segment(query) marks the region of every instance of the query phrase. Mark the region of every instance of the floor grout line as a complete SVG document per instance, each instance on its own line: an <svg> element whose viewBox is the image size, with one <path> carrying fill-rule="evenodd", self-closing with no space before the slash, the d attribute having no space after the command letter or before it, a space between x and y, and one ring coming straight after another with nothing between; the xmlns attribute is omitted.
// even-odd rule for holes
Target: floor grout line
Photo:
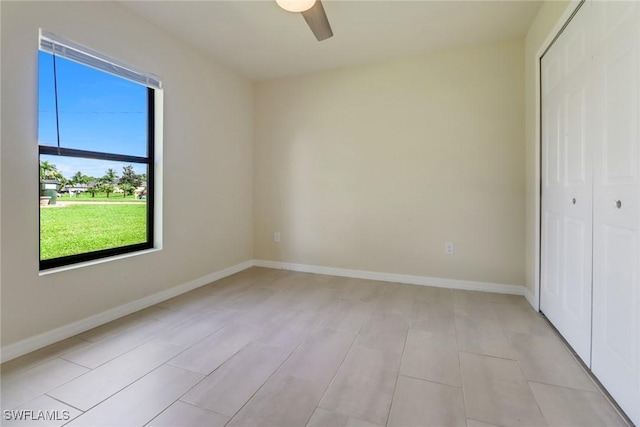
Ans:
<svg viewBox="0 0 640 427"><path fill-rule="evenodd" d="M407 340L408 338L410 319L407 319L407 327L405 332L405 336L403 344L403 348L400 357L400 362L397 370L398 372L391 397L391 401L389 405L389 410L387 414L387 418L385 426L389 426L390 416L392 411L399 379L401 375L401 369L404 358ZM413 304L412 307L413 310Z"/></svg>

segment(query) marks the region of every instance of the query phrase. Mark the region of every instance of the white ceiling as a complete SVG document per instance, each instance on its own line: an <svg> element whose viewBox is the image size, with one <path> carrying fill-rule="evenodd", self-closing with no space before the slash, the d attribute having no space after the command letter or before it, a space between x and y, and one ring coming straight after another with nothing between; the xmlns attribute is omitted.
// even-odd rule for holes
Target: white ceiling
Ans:
<svg viewBox="0 0 640 427"><path fill-rule="evenodd" d="M335 36L318 43L300 14L287 12L279 8L274 0L250 1L169 1L146 0L122 2L140 15L207 53L220 62L253 80L263 80L358 64L375 62L447 48L457 48L524 37L540 6L541 1L400 1L396 0L368 1L323 0L323 4Z"/></svg>

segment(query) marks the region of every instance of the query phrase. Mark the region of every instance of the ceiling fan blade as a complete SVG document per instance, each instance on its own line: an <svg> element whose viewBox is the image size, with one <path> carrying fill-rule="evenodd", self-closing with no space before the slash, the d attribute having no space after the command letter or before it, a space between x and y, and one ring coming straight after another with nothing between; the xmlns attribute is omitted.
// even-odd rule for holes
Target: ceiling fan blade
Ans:
<svg viewBox="0 0 640 427"><path fill-rule="evenodd" d="M319 42L333 36L333 33L324 9L321 0L317 0L313 7L306 11L301 12L308 25Z"/></svg>

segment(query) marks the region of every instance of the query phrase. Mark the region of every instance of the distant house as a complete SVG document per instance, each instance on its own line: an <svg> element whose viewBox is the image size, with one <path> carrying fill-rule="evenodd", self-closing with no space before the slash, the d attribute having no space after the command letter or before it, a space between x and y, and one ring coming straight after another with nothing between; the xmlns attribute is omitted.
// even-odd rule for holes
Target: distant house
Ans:
<svg viewBox="0 0 640 427"><path fill-rule="evenodd" d="M67 185L58 191L61 193L68 193L77 194L85 192L89 186L90 185L84 184L67 184Z"/></svg>

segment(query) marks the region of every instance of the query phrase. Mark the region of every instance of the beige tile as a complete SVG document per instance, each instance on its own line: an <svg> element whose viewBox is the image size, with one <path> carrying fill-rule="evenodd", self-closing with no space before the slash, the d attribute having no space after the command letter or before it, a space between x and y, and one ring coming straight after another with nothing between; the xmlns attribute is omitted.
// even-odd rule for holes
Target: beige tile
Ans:
<svg viewBox="0 0 640 427"><path fill-rule="evenodd" d="M73 406L92 410L76 419L76 425L102 423L122 426L121 415L131 413L124 425L187 425L231 425L371 427L390 425L460 425L460 385L465 395L467 427L489 427L513 425L544 425L546 417L550 425L618 425L621 420L603 396L592 388L542 317L520 296L443 289L276 270L253 268L82 334L93 343L74 338L2 365L2 408L9 404L25 409L76 410ZM172 359L201 368L201 373L174 366ZM98 367L92 371L59 358L66 357ZM189 391L189 387L213 369L213 373ZM495 353L500 359L467 352ZM460 371L456 346L469 351L460 353Z"/></svg>
<svg viewBox="0 0 640 427"><path fill-rule="evenodd" d="M77 408L86 411L153 370L185 349L176 345L159 341L151 341L63 385L48 393L52 397Z"/></svg>
<svg viewBox="0 0 640 427"><path fill-rule="evenodd" d="M77 335L77 338L92 342L97 342L103 339L117 335L122 333L129 334L135 330L137 326L141 325L143 326L151 321L156 320L153 316L157 317L159 312L163 312L163 308L152 306L110 322L99 326Z"/></svg>
<svg viewBox="0 0 640 427"><path fill-rule="evenodd" d="M571 355L559 339L553 336L543 337L529 335L525 334L509 333L509 337L517 359L526 379L538 382L592 391L597 391L596 387L580 365Z"/></svg>
<svg viewBox="0 0 640 427"><path fill-rule="evenodd" d="M295 275L299 277L300 281L311 285L317 285L324 286L328 283L332 281L336 276L321 274L301 272L291 272L291 275Z"/></svg>
<svg viewBox="0 0 640 427"><path fill-rule="evenodd" d="M268 328L278 322L282 321L288 316L288 312L284 311L268 310L261 307L256 307L256 308L248 311L242 312L234 319L235 322L253 326L259 326Z"/></svg>
<svg viewBox="0 0 640 427"><path fill-rule="evenodd" d="M439 287L425 286L414 286L413 295L415 300L422 301L436 301L441 304L449 306L453 309L453 294L451 289Z"/></svg>
<svg viewBox="0 0 640 427"><path fill-rule="evenodd" d="M300 285L303 275L299 273L293 272L286 272L289 273L276 278L268 283L263 285L262 286L272 290L281 291L288 290L296 287Z"/></svg>
<svg viewBox="0 0 640 427"><path fill-rule="evenodd" d="M240 313L235 311L218 309L206 310L205 312L186 321L157 335L157 339L179 345L189 347L195 344L216 332L229 322L237 317Z"/></svg>
<svg viewBox="0 0 640 427"><path fill-rule="evenodd" d="M412 290L410 286L404 285L396 285L395 289L381 293L377 300L375 311L377 313L390 313L407 318L411 316L414 302L414 299L411 294Z"/></svg>
<svg viewBox="0 0 640 427"><path fill-rule="evenodd" d="M251 399L232 420L229 425L243 426L252 425L281 426L292 426L305 425L311 416L332 378L335 374L348 351L355 337L351 334L327 329L323 329L316 332L296 350L282 366Z"/></svg>
<svg viewBox="0 0 640 427"><path fill-rule="evenodd" d="M320 403L320 407L331 410L379 425L385 425L386 423L399 370L400 355L356 346L351 351L342 365Z"/></svg>
<svg viewBox="0 0 640 427"><path fill-rule="evenodd" d="M357 419L352 417L348 417L347 423L345 427L381 427L381 426L362 420Z"/></svg>
<svg viewBox="0 0 640 427"><path fill-rule="evenodd" d="M279 321L270 326L268 331L257 340L258 343L275 346L289 348L294 348L304 341L321 322L326 317L326 313L302 312L294 311L292 312L286 312Z"/></svg>
<svg viewBox="0 0 640 427"><path fill-rule="evenodd" d="M530 386L546 420L550 426L574 426L578 427L601 426L627 426L614 409L612 405L598 392L592 392L531 382Z"/></svg>
<svg viewBox="0 0 640 427"><path fill-rule="evenodd" d="M409 329L401 366L401 374L408 376L454 386L461 387L461 380L457 347L455 335L446 334Z"/></svg>
<svg viewBox="0 0 640 427"><path fill-rule="evenodd" d="M349 351L355 339L356 334L326 329L320 329L315 332L295 351L278 371L278 375L291 375L297 377L312 380L320 388L324 391L335 374Z"/></svg>
<svg viewBox="0 0 640 427"><path fill-rule="evenodd" d="M356 342L357 345L380 351L401 354L404 348L408 326L408 319L404 316L394 313L388 313L374 312L362 329L359 337Z"/></svg>
<svg viewBox="0 0 640 427"><path fill-rule="evenodd" d="M223 302L221 305L226 308L243 311L253 309L271 297L276 293L274 290L263 288L252 288L247 291L235 297Z"/></svg>
<svg viewBox="0 0 640 427"><path fill-rule="evenodd" d="M90 343L75 337L71 337L22 356L0 364L0 370L3 381L9 377L33 368L40 364L44 363L64 355L75 350L88 346Z"/></svg>
<svg viewBox="0 0 640 427"><path fill-rule="evenodd" d="M100 340L89 345L78 349L62 356L66 360L93 369L151 340L168 326L165 323L153 320L149 320L138 324L134 329L126 330L107 338Z"/></svg>
<svg viewBox="0 0 640 427"><path fill-rule="evenodd" d="M261 308L278 311L285 310L292 311L296 305L300 303L315 287L315 285L311 285L306 283L297 276L295 277L288 277L280 282L275 280L271 285L277 283L281 284L280 289L275 289L277 291L275 295L265 301L261 306ZM269 286L269 289L274 289L275 286Z"/></svg>
<svg viewBox="0 0 640 427"><path fill-rule="evenodd" d="M452 289L452 293L456 304L463 304L470 303L468 304L481 303L489 303L493 302L494 294L488 292Z"/></svg>
<svg viewBox="0 0 640 427"><path fill-rule="evenodd" d="M280 366L290 354L292 350L283 348L254 344L250 344L240 351L212 374L181 398L185 402L231 417L239 410Z"/></svg>
<svg viewBox="0 0 640 427"><path fill-rule="evenodd" d="M494 304L493 307L497 315L497 319L503 330L508 331L528 334L532 335L551 336L556 335L553 330L540 314L535 312L531 306L526 306L519 304Z"/></svg>
<svg viewBox="0 0 640 427"><path fill-rule="evenodd" d="M475 318L485 318L495 320L497 320L497 316L496 312L494 308L495 304L490 302L478 302L476 303L470 303L458 304L454 303L454 311L456 315L460 315L467 316Z"/></svg>
<svg viewBox="0 0 640 427"><path fill-rule="evenodd" d="M261 308L266 310L279 312L284 311L292 311L294 306L299 303L299 298L289 293L279 292L261 304Z"/></svg>
<svg viewBox="0 0 640 427"><path fill-rule="evenodd" d="M466 423L462 389L458 387L454 387L402 376L400 376L396 388L391 409L388 426L405 426L409 427L418 426L457 426L464 427Z"/></svg>
<svg viewBox="0 0 640 427"><path fill-rule="evenodd" d="M153 314L153 319L163 322L167 325L167 328L173 327L196 316L201 315L207 312L207 310L212 310L218 308L215 304L209 304L206 306L199 306L196 302L192 305L188 304L174 308L158 307L160 310Z"/></svg>
<svg viewBox="0 0 640 427"><path fill-rule="evenodd" d="M231 287L235 286L242 287L247 284L258 286L262 286L272 281L277 278L286 276L291 272L284 270L279 270L257 267L253 267L224 278L220 279L205 286L200 289L208 289L212 288L217 289Z"/></svg>
<svg viewBox="0 0 640 427"><path fill-rule="evenodd" d="M68 426L106 427L113 426L123 427L128 426L140 426L144 425L169 406L205 376L168 365L162 365L142 378L106 400L71 422Z"/></svg>
<svg viewBox="0 0 640 427"><path fill-rule="evenodd" d="M435 300L421 301L423 300L415 300L410 321L411 328L440 333L456 334L454 311L452 305Z"/></svg>
<svg viewBox="0 0 640 427"><path fill-rule="evenodd" d="M295 271L289 271L287 274L277 278L269 283L265 287L281 292L290 293L297 293L301 291L323 286L331 281L332 276L322 276L315 274L303 273Z"/></svg>
<svg viewBox="0 0 640 427"><path fill-rule="evenodd" d="M210 302L215 301L215 298L210 297L210 295L204 292L204 288L200 288L179 295L156 304L156 306L162 308L175 309L187 306L193 306L195 303L197 307L202 308L203 306L202 304L198 305L198 301Z"/></svg>
<svg viewBox="0 0 640 427"><path fill-rule="evenodd" d="M347 423L345 427L381 427L381 426L362 420L357 419L352 417L348 417Z"/></svg>
<svg viewBox="0 0 640 427"><path fill-rule="evenodd" d="M180 322L187 320L204 312L211 309L221 308L221 305L228 297L216 295L212 295L206 292L204 288L199 288L194 290L157 304L156 306L165 310L161 312L156 312L152 317L155 319L176 325Z"/></svg>
<svg viewBox="0 0 640 427"><path fill-rule="evenodd" d="M479 421L473 419L467 418L467 427L500 427L493 424L486 423Z"/></svg>
<svg viewBox="0 0 640 427"><path fill-rule="evenodd" d="M370 317L373 311L375 303L371 302L366 302L346 300L343 299L338 302L333 311L332 310L322 323L320 327L344 331L348 332L359 333L363 326Z"/></svg>
<svg viewBox="0 0 640 427"><path fill-rule="evenodd" d="M229 421L229 417L224 416L208 410L196 407L181 401L177 401L163 412L146 425L146 427L204 427L223 427Z"/></svg>
<svg viewBox="0 0 640 427"><path fill-rule="evenodd" d="M462 315L472 317L478 317L496 320L497 316L494 307L492 294L483 292L453 290L454 300L454 309L456 315Z"/></svg>
<svg viewBox="0 0 640 427"><path fill-rule="evenodd" d="M304 280L298 279L292 285L287 288L283 290L278 292L279 295L287 296L289 298L296 301L300 301L304 299L312 290L317 288L317 284L312 284L306 283Z"/></svg>
<svg viewBox="0 0 640 427"><path fill-rule="evenodd" d="M27 415L26 413L12 412L8 413L4 412L0 424L4 427L35 426L52 427L65 425L70 421L82 414L82 412L45 395L43 395L17 408L16 411L33 411L33 415L29 414L29 418L23 418Z"/></svg>
<svg viewBox="0 0 640 427"><path fill-rule="evenodd" d="M348 299L344 297L346 297L351 290L361 285L363 281L362 279L345 277L333 277L330 281L325 284L325 286L330 287L339 291L340 291L339 296L340 299Z"/></svg>
<svg viewBox="0 0 640 427"><path fill-rule="evenodd" d="M234 275L217 281L199 288L199 291L211 295L227 299L231 297L239 295L260 284L260 281L255 279L256 278L238 276Z"/></svg>
<svg viewBox="0 0 640 427"><path fill-rule="evenodd" d="M348 292L342 295L342 298L355 301L372 302L377 302L379 298L385 290L385 286L389 285L389 283L369 280L353 279L356 281L350 283Z"/></svg>
<svg viewBox="0 0 640 427"><path fill-rule="evenodd" d="M455 318L456 322L458 349L463 351L504 358L511 359L515 359L509 340L496 320L478 317L470 317L456 314Z"/></svg>
<svg viewBox="0 0 640 427"><path fill-rule="evenodd" d="M216 332L171 360L168 364L201 373L207 375L212 372L246 345L263 333L261 329L257 327L231 322L220 329Z"/></svg>
<svg viewBox="0 0 640 427"><path fill-rule="evenodd" d="M317 385L312 381L285 375L278 375L270 379L227 425L229 427L261 426L266 427L304 426L311 416L322 394Z"/></svg>
<svg viewBox="0 0 640 427"><path fill-rule="evenodd" d="M469 418L498 425L531 426L546 426L544 419L517 362L503 359L468 353L459 352L465 403L466 413Z"/></svg>
<svg viewBox="0 0 640 427"><path fill-rule="evenodd" d="M88 372L88 369L64 360L57 358L41 364L27 370L2 379L1 390L1 405L2 409L13 409L28 402L53 389Z"/></svg>
<svg viewBox="0 0 640 427"><path fill-rule="evenodd" d="M307 427L380 427L378 425L361 420L356 419L343 414L321 408L317 408L313 415L307 424Z"/></svg>
<svg viewBox="0 0 640 427"><path fill-rule="evenodd" d="M321 408L317 408L314 412L311 418L307 424L307 427L345 427L348 421L349 416L325 409Z"/></svg>
<svg viewBox="0 0 640 427"><path fill-rule="evenodd" d="M319 287L311 290L299 303L294 306L294 310L325 313L333 309L338 302L340 293L340 291L329 287Z"/></svg>

